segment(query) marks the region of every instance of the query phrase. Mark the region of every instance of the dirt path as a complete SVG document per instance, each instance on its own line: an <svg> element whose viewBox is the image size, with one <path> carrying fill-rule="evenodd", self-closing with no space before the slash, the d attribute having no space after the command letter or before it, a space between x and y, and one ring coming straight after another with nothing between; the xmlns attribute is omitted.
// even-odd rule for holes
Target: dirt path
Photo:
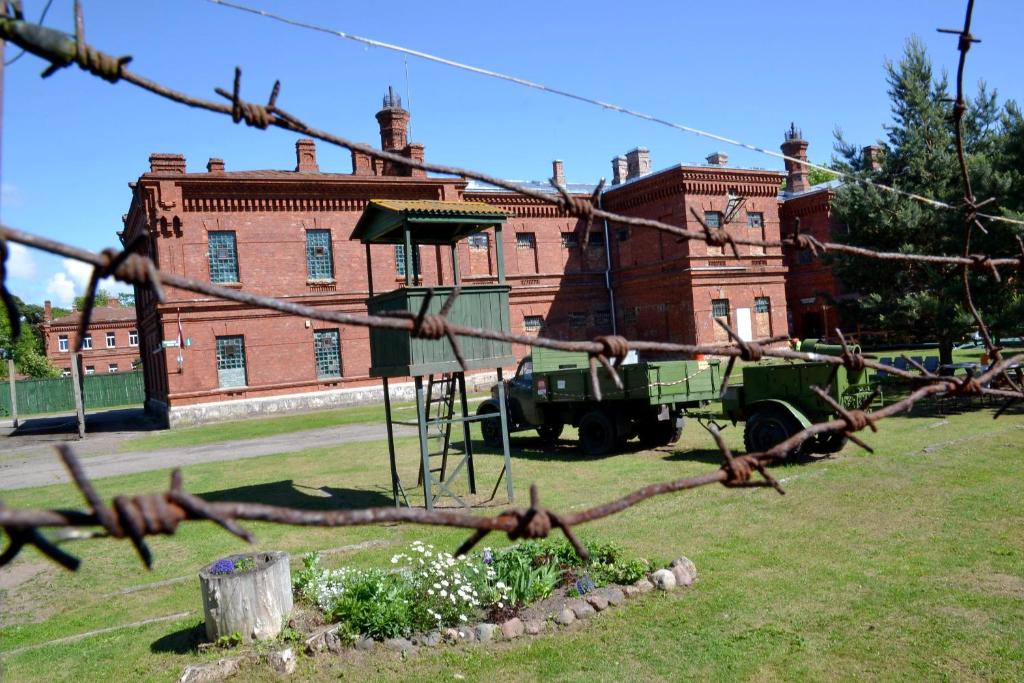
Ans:
<svg viewBox="0 0 1024 683"><path fill-rule="evenodd" d="M72 441L89 477L97 478L184 466L206 462L235 460L356 442L386 440L386 429L383 423L369 424L353 424L288 433L256 439L240 440L141 452L116 453L117 443L126 437L115 433L91 435L82 441ZM51 443L38 441L3 453L0 457L0 491L68 482L70 477L51 447L66 438L54 438ZM415 428L395 425L395 436L415 436Z"/></svg>

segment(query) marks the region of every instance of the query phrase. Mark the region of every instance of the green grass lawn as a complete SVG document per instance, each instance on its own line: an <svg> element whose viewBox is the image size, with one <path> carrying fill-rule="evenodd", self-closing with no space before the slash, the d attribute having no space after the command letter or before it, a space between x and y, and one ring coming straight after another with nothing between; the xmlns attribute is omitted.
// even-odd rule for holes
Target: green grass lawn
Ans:
<svg viewBox="0 0 1024 683"><path fill-rule="evenodd" d="M339 677L358 680L451 680L456 672L468 680L529 680L832 679L867 678L1020 680L1024 675L1024 513L1020 505L1020 484L1024 479L1024 418L1019 411L994 422L987 410L947 416L928 414L887 420L868 438L878 452L871 456L849 446L834 460L775 468L787 489L786 497L765 489L729 490L717 486L658 498L584 528L584 535L623 543L631 552L665 562L680 554L694 559L702 575L695 588L671 594L650 594L570 630L488 648L468 646L422 652L406 662L395 656L300 658L300 678ZM248 547L211 524L185 524L176 536L152 539L155 571L145 572L128 543L101 539L68 544L85 562L77 574L54 568L30 549L12 567L32 578L1 596L0 651L6 652L98 629L189 611L190 616L15 653L0 659L8 680L173 680L188 663L225 656L223 652L197 653L202 605L195 573L202 565ZM185 470L186 487L211 499L249 500L314 508L390 504L386 447L380 443L316 449L289 455L193 466ZM533 438L517 437L514 473L517 495L524 501L530 481L538 483L544 504L556 510L576 509L610 499L646 483L704 472L718 465L709 437L692 420L675 451L644 451L597 459L580 458L569 441L547 454ZM463 532L405 525L334 529L287 528L253 523L261 548L298 552L377 542L360 550L326 555L325 564L384 564L397 547L419 538L452 549L466 537ZM68 485L6 493L6 505L80 507L80 496ZM166 471L98 480L101 495L157 491L166 486ZM499 457L480 455L477 481L489 492L498 471ZM414 442L405 439L402 450L403 475L415 481ZM741 447L741 428L724 431L731 446ZM148 589L123 594L125 588L170 581ZM265 421L246 423L248 437ZM327 413L296 418L328 421ZM490 514L506 506L503 500L491 504Z"/></svg>

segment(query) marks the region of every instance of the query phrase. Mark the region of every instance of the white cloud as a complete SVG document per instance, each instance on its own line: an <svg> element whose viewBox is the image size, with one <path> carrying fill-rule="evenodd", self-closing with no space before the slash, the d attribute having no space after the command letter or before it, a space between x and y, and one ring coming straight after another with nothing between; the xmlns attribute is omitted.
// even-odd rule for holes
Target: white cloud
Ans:
<svg viewBox="0 0 1024 683"><path fill-rule="evenodd" d="M47 284L46 290L56 305L66 308L70 307L73 301L76 289L75 283L70 280L64 272L57 272L50 280Z"/></svg>
<svg viewBox="0 0 1024 683"><path fill-rule="evenodd" d="M65 258L63 262L64 271L74 284L76 292L80 293L83 292L88 284L92 274L93 266L89 264L71 259Z"/></svg>
<svg viewBox="0 0 1024 683"><path fill-rule="evenodd" d="M9 253L7 263L7 271L10 277L16 279L31 280L35 278L37 273L36 264L30 249L18 243L9 242Z"/></svg>

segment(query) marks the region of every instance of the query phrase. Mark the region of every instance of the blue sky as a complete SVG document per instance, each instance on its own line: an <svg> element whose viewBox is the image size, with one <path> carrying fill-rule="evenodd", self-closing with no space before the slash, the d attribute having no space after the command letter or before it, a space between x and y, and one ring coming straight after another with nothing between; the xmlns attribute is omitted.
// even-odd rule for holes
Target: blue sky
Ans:
<svg viewBox="0 0 1024 683"><path fill-rule="evenodd" d="M935 28L961 26L965 0L740 2L551 2L295 2L251 0L254 6L310 22L417 49L570 90L777 150L785 128L794 120L810 143L810 159L825 163L831 156L834 129L839 126L849 140L865 145L882 136L889 112L883 68L884 60L898 58L909 35L922 37L937 67L956 68L955 38L935 33ZM28 54L4 71L1 219L8 224L96 250L113 244L131 198L127 184L146 170L151 151L184 153L190 170L203 171L208 157L222 157L229 170L294 167L293 134L234 126L229 119L166 102L126 84L110 85L72 67L42 81L43 62ZM243 66L243 96L263 101L275 79L283 81L280 105L311 124L359 140L380 144L374 114L389 83L406 96L405 57L195 0L124 2L85 1L87 40L109 53L134 55L133 70L189 93L213 96L214 86L230 87L234 65ZM717 148L730 154L730 165L781 169L780 161L539 92L408 57L413 140L426 144L427 160L464 165L512 179L547 179L552 159L563 158L569 182L592 182L610 174L610 158L640 144L650 149L655 170L678 162L698 162ZM1018 0L978 0L973 31L984 40L969 53L967 78L972 90L981 76L1004 97L1024 101L1023 3ZM60 259L17 249L12 264L11 290L27 301L65 303L84 286L89 270ZM349 154L318 144L321 170L349 172ZM55 0L45 23L68 31L72 28L71 0ZM44 2L25 0L26 15L36 19ZM18 51L7 45L7 60Z"/></svg>

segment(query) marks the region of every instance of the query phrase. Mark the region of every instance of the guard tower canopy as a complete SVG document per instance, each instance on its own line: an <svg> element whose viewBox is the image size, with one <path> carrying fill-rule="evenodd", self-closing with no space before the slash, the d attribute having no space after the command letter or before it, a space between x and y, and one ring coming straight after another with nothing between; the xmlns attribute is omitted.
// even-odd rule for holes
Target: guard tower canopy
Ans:
<svg viewBox="0 0 1024 683"><path fill-rule="evenodd" d="M481 202L432 201L428 200L389 200L374 199L368 203L351 236L365 244L404 244L407 240L405 233L407 226L409 231L409 241L413 244L452 245L472 234L491 228L500 228L508 216L503 211Z"/></svg>

